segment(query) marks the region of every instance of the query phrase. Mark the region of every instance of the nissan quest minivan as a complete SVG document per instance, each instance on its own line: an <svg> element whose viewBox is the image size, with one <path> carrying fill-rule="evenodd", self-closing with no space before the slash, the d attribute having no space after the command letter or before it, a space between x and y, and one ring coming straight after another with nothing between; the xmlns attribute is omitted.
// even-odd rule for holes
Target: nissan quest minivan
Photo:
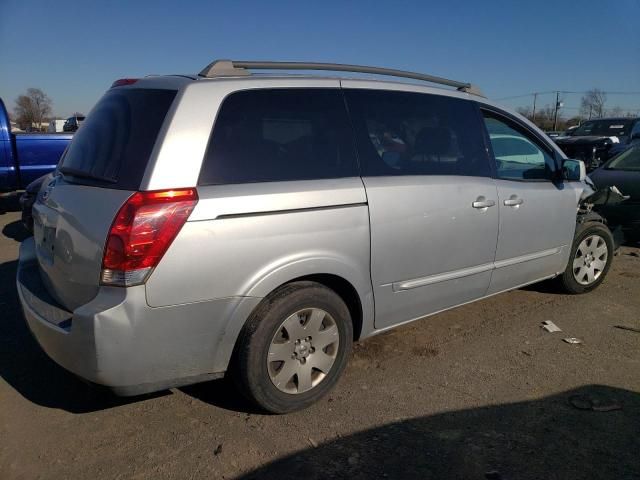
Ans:
<svg viewBox="0 0 640 480"><path fill-rule="evenodd" d="M34 236L21 244L17 286L26 321L43 350L66 370L123 395L133 395L231 375L244 394L264 410L282 413L306 407L327 393L342 374L355 341L447 309L556 276L558 286L573 294L595 289L605 278L613 257L613 236L602 220L580 217L578 209L582 194L588 190L583 163L568 159L534 124L484 98L474 86L427 75L351 65L215 61L196 76L160 76L116 81L85 119L51 178L44 182L34 206ZM285 74L277 70L345 71L394 76L394 81ZM425 86L427 82L454 88Z"/></svg>

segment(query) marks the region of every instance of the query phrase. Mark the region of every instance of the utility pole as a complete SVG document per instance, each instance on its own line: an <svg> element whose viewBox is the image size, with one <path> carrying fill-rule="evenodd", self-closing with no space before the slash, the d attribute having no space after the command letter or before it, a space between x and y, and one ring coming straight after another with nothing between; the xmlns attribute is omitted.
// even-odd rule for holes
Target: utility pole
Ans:
<svg viewBox="0 0 640 480"><path fill-rule="evenodd" d="M592 113L593 107L594 106L590 105L589 110L589 121L592 117Z"/></svg>
<svg viewBox="0 0 640 480"><path fill-rule="evenodd" d="M534 93L533 96L533 101L532 118L532 122L535 123L536 109L537 93Z"/></svg>
<svg viewBox="0 0 640 480"><path fill-rule="evenodd" d="M557 123L558 113L559 108L562 107L562 103L559 100L559 91L556 91L556 101L554 115L553 131L555 131L557 127Z"/></svg>

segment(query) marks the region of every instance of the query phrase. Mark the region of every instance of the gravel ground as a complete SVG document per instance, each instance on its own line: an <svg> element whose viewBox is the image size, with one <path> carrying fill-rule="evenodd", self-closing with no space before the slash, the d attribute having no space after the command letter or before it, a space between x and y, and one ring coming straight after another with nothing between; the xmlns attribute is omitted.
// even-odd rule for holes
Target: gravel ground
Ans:
<svg viewBox="0 0 640 480"><path fill-rule="evenodd" d="M562 296L545 284L510 292L425 319L357 344L347 372L331 395L307 410L284 416L262 415L238 398L226 379L138 398L118 398L89 388L50 361L31 338L20 313L14 282L19 241L25 237L15 212L0 216L0 479L133 478L137 479L188 478L353 478L568 479L640 479L640 333L614 326L640 327L640 248L622 247L603 286L584 296ZM547 333L539 327L544 320L552 320L564 330L560 333ZM584 342L578 346L562 342L563 337L578 337Z"/></svg>

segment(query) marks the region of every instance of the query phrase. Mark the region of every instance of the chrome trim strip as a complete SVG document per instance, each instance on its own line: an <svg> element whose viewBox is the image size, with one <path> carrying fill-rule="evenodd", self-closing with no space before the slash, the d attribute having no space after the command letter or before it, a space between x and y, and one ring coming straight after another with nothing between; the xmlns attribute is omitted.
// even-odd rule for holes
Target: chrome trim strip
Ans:
<svg viewBox="0 0 640 480"><path fill-rule="evenodd" d="M561 252L565 246L560 246L562 247L558 247L537 252L521 256L503 260L495 262L494 263L496 269L505 267L549 256L561 253Z"/></svg>
<svg viewBox="0 0 640 480"><path fill-rule="evenodd" d="M499 261L458 270L409 280L392 283L392 288L394 292L402 291L442 282L470 276L492 270L506 267L529 261L534 260L561 253L565 246L563 246Z"/></svg>
<svg viewBox="0 0 640 480"><path fill-rule="evenodd" d="M492 263L476 266L462 269L450 272L447 272L426 277L393 283L392 288L394 292L412 289L432 284L455 279L489 271L494 269L494 264Z"/></svg>
<svg viewBox="0 0 640 480"><path fill-rule="evenodd" d="M358 207L367 206L367 203L361 202L356 203L331 205L316 207L286 209L240 213L226 214L218 215L215 220L249 217L295 213L309 212L316 211L338 209ZM197 222L202 220L193 220Z"/></svg>

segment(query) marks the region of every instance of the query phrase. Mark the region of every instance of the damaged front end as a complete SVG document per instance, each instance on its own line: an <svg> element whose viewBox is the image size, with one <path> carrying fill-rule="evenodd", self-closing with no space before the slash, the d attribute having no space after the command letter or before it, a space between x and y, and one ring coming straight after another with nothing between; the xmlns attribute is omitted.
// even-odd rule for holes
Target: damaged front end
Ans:
<svg viewBox="0 0 640 480"><path fill-rule="evenodd" d="M612 225L608 223L604 213L607 207L617 205L629 199L629 196L624 195L616 186L609 186L598 189L590 181L586 181L591 188L583 190L578 207L577 223L579 224L594 221L600 222L608 226L612 233L614 240L615 251L623 244L625 240L623 231L621 225Z"/></svg>

